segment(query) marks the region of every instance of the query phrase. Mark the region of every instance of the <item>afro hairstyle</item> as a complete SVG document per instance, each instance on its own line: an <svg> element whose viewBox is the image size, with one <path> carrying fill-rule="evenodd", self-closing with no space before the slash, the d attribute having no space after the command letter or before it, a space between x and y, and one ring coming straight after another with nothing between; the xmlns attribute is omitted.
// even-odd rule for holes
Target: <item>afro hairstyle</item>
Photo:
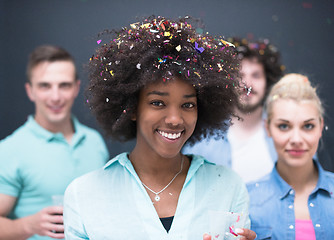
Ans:
<svg viewBox="0 0 334 240"><path fill-rule="evenodd" d="M192 144L210 135L221 136L230 124L237 98L237 88L240 82L239 71L239 62L236 51L232 44L223 40L206 34L198 34L192 26L193 18L189 17L180 18L175 21L161 17L150 16L142 21L131 24L129 28L124 27L119 30L106 31L99 35L98 46L95 53L90 59L88 66L89 72L89 85L87 89L87 101L97 120L107 134L119 141L127 141L136 138L136 122L131 119L136 112L140 90L149 84L161 81L167 84L175 77L182 79L194 86L197 96L198 117L196 126L193 134L187 142Z"/></svg>

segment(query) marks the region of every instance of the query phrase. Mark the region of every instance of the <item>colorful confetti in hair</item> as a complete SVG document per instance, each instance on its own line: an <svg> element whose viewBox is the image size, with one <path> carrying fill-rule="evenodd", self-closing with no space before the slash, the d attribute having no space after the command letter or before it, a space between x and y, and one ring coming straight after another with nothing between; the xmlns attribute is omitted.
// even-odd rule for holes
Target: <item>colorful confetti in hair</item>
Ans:
<svg viewBox="0 0 334 240"><path fill-rule="evenodd" d="M111 135L116 136L122 135L126 140L135 137L132 123L122 124L127 121L136 109L138 92L147 84L157 81L167 82L176 77L184 79L193 85L196 91L199 104L198 127L195 131L195 138L199 139L199 135L213 132L212 128L224 128L227 120L233 112L233 103L236 98L235 88L239 85L239 61L234 45L219 37L212 36L207 33L203 34L197 33L194 24L195 20L190 17L186 17L173 20L162 17L152 16L141 21L133 23L128 27L124 27L119 30L107 31L99 36L96 52L90 59L90 83L88 95L91 97L89 101L91 107L96 114L100 123ZM124 128L130 128L126 134Z"/></svg>

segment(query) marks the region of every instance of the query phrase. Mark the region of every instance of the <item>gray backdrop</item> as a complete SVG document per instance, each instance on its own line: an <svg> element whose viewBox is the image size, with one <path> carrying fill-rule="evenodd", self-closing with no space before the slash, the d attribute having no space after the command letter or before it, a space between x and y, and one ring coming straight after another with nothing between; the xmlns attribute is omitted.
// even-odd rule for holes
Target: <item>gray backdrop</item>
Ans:
<svg viewBox="0 0 334 240"><path fill-rule="evenodd" d="M96 46L97 34L105 29L118 28L137 21L136 17L148 16L154 14L174 18L187 15L203 19L205 26L205 30L214 35L251 37L258 38L269 38L281 51L283 63L286 67L286 72L296 72L307 74L313 82L319 85L320 96L324 102L327 111L326 122L327 130L324 134L323 144L326 151L321 152L327 168L333 168L333 162L329 161L328 157L333 155L333 144L334 114L333 104L334 98L332 91L334 87L332 74L334 46L334 1L328 0L287 1L269 0L169 0L162 1L154 0L112 0L108 1L88 0L32 0L28 1L20 0L0 0L0 111L0 139L4 138L25 122L27 116L35 111L33 105L28 99L24 91L25 75L25 70L28 54L37 46L41 44L53 44L61 46L68 50L75 58L80 78L83 82L83 89L86 85L87 79L83 66L93 53ZM101 131L86 105L82 90L75 103L73 111L82 122ZM126 150L130 150L134 143L121 143L106 139L111 156Z"/></svg>

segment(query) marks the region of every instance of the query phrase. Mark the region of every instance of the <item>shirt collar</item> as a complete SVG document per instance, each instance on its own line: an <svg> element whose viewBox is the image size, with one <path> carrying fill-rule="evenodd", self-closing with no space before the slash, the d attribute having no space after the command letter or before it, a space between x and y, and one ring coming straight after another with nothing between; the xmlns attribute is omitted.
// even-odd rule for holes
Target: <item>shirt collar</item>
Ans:
<svg viewBox="0 0 334 240"><path fill-rule="evenodd" d="M35 120L33 116L34 115L29 115L28 118L27 122L27 126L29 127L33 134L34 134L40 138L44 139L49 142L55 139L64 139L64 137L62 133L54 133L47 130L38 124ZM83 130L83 127L74 115L71 118L73 123L74 129L74 134L72 138L72 145L76 145L77 144L85 138L85 134Z"/></svg>
<svg viewBox="0 0 334 240"><path fill-rule="evenodd" d="M215 164L208 161L204 158L202 156L189 154L191 155L186 155L188 156L192 159L190 167L188 171L184 186L190 181L202 164L203 166L204 162L206 162L210 164ZM107 163L105 164L104 168L105 170L115 163L118 162L123 166L129 170L134 176L137 176L133 167L130 160L128 158L128 152L124 152L115 157Z"/></svg>
<svg viewBox="0 0 334 240"><path fill-rule="evenodd" d="M316 192L320 190L322 190L326 191L329 195L330 196L332 196L331 192L332 193L334 191L333 186L332 186L328 184L328 180L326 178L326 171L324 170L319 162L314 160L314 164L315 164L318 170L318 176L319 174L317 185L313 192L312 193Z"/></svg>
<svg viewBox="0 0 334 240"><path fill-rule="evenodd" d="M285 198L288 194L294 194L294 191L292 187L281 177L277 171L277 162L271 173L271 177L278 187L277 191L278 191L280 198L281 199ZM318 180L317 185L315 188L312 192L312 194L320 190L320 189L325 191L327 192L329 196L331 196L330 192L333 192L326 179L326 173L324 169L323 169L318 161L313 160L315 166L317 167L318 171Z"/></svg>
<svg viewBox="0 0 334 240"><path fill-rule="evenodd" d="M280 199L282 199L288 195L289 193L293 193L293 190L291 186L287 183L283 179L279 174L277 171L277 162L271 173L271 177L276 184L277 188L278 188L277 191L279 195Z"/></svg>

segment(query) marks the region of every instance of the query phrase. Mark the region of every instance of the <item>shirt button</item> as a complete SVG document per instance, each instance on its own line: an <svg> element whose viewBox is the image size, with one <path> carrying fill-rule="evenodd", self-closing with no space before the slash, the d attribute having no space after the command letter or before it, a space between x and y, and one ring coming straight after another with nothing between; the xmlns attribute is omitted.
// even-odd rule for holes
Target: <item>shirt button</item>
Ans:
<svg viewBox="0 0 334 240"><path fill-rule="evenodd" d="M289 229L294 229L294 227L295 226L291 225L290 224Z"/></svg>
<svg viewBox="0 0 334 240"><path fill-rule="evenodd" d="M320 224L317 224L314 226L319 227L320 227Z"/></svg>
<svg viewBox="0 0 334 240"><path fill-rule="evenodd" d="M289 205L288 207L289 209L293 209L293 205Z"/></svg>
<svg viewBox="0 0 334 240"><path fill-rule="evenodd" d="M314 207L314 204L312 203L308 204L311 206L309 207Z"/></svg>
<svg viewBox="0 0 334 240"><path fill-rule="evenodd" d="M294 194L294 190L290 190L289 194L291 195Z"/></svg>

